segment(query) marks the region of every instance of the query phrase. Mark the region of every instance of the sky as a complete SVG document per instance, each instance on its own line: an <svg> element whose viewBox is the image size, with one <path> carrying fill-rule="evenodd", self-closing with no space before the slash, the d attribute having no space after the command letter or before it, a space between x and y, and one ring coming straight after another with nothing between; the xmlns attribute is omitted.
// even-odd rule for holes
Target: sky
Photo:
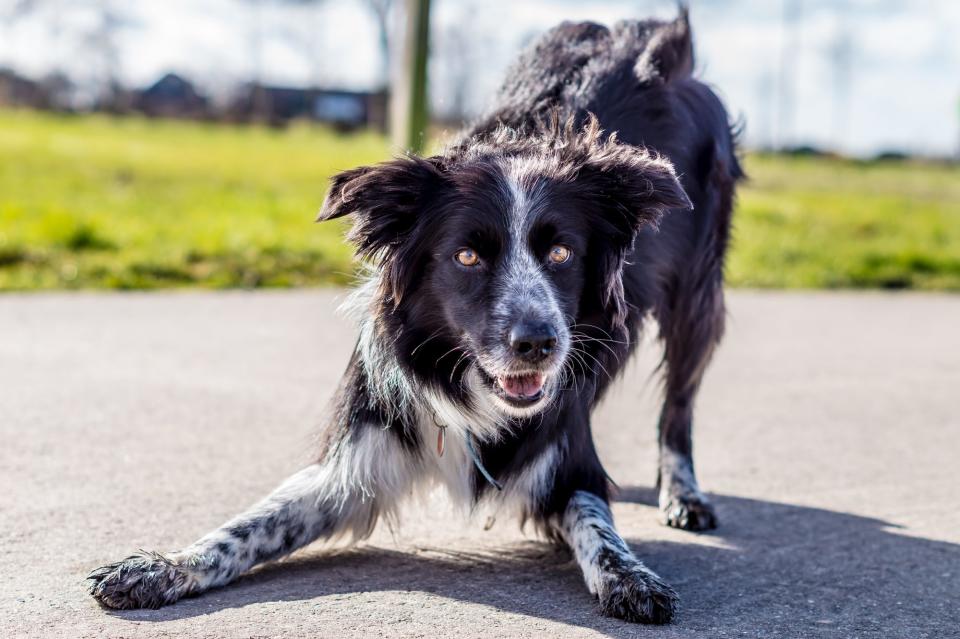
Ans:
<svg viewBox="0 0 960 639"><path fill-rule="evenodd" d="M745 123L745 141L752 146L809 144L860 156L891 150L946 156L960 151L960 0L691 0L698 75L721 95L732 115ZM36 77L59 67L80 78L95 78L104 71L102 61L78 35L97 18L89 6L110 3L126 20L117 37L119 76L130 86L145 86L169 70L183 73L214 94L223 95L234 85L258 76L268 83L296 86L314 85L360 89L376 87L382 76L375 21L362 0L329 0L317 3L232 0L35 0L41 7L22 18L0 24L0 63ZM563 20L591 20L608 24L624 18L675 15L673 0L432 0L431 100L436 112L443 113L461 105L472 115L485 108L513 57L540 32Z"/></svg>

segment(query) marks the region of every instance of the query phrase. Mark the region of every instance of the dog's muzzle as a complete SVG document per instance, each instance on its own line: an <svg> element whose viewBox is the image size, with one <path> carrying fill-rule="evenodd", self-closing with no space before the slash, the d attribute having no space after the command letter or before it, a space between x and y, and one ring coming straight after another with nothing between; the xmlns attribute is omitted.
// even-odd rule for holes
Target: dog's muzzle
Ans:
<svg viewBox="0 0 960 639"><path fill-rule="evenodd" d="M534 408L546 398L550 380L556 372L556 358L562 348L556 329L549 322L521 321L513 325L508 333L504 350L501 354L502 367L497 370L483 370L484 378L494 395L509 408L524 411Z"/></svg>

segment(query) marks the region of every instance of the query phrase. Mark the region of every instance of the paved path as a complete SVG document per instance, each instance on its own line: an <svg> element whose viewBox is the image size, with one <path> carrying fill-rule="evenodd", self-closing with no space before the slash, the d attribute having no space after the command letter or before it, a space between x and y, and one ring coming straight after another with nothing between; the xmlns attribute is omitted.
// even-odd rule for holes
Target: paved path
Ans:
<svg viewBox="0 0 960 639"><path fill-rule="evenodd" d="M657 526L652 494L656 384L648 381L656 354L649 348L595 418L602 458L623 490L614 510L620 529L649 564L677 588L685 606L677 624L662 628L638 627L599 617L569 558L501 521L489 532L459 523L442 502L411 511L399 532L379 530L370 541L349 552L313 546L224 588L162 610L113 613L100 609L84 592L83 578L90 569L138 548L169 549L184 545L249 504L309 458L311 424L317 422L352 347L352 329L334 315L335 292L309 291L268 293L1 296L0 301L0 637L561 637L960 637L960 297L914 295L738 293L731 295L728 337L707 377L698 411L697 460L703 486L715 495L723 526L713 535L694 535Z"/></svg>

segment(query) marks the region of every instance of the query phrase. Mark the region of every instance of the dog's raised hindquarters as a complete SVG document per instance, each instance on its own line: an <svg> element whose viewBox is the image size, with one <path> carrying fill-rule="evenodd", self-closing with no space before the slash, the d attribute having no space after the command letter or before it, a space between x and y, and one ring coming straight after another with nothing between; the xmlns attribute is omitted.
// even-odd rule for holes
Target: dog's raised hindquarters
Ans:
<svg viewBox="0 0 960 639"><path fill-rule="evenodd" d="M522 56L495 100L495 108L437 157L406 157L336 175L319 219L354 216L350 239L373 269L350 306L360 326L358 342L323 431L316 463L293 476L262 502L183 550L166 554L142 553L92 573L92 595L114 608L158 607L227 583L256 564L282 556L316 539L365 538L381 518L395 518L402 500L424 488L438 485L467 510L486 504L531 522L544 536L568 545L603 613L633 621L663 624L676 615L678 596L632 552L613 526L607 478L592 441L590 415L638 343L643 317L656 316L664 346L665 399L659 423L660 461L657 473L663 522L696 531L716 526L715 512L695 481L691 437L694 402L703 374L723 329L722 269L736 182L741 176L727 115L715 95L694 77L690 33L685 14L674 22L628 21L609 29L595 24L564 24L548 32Z"/></svg>

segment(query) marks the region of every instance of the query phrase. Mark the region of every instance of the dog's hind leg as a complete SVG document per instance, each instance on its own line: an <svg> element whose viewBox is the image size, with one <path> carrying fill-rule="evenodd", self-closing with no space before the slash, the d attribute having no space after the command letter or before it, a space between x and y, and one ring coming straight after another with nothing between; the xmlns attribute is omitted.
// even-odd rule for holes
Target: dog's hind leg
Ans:
<svg viewBox="0 0 960 639"><path fill-rule="evenodd" d="M661 518L666 525L687 530L703 530L715 528L718 522L714 509L700 489L695 475L692 454L692 426L694 402L705 370L723 331L725 314L722 288L718 282L674 294L675 301L660 321L664 344L665 394L658 426L660 455L657 480Z"/></svg>
<svg viewBox="0 0 960 639"><path fill-rule="evenodd" d="M664 345L665 395L659 422L660 461L658 470L659 504L662 521L667 525L688 530L704 530L717 527L717 518L713 508L699 488L694 471L692 455L692 424L694 403L706 368L724 332L725 316L723 285L723 262L728 242L736 181L742 177L742 171L731 150L734 141L728 140L726 145L718 144L705 149L698 163L703 173L700 181L709 186L697 203L698 214L707 226L702 237L690 251L683 268L668 286L663 300L655 309Z"/></svg>
<svg viewBox="0 0 960 639"><path fill-rule="evenodd" d="M394 433L376 426L364 425L342 435L319 463L310 466L293 475L262 501L183 550L165 554L142 552L116 563L99 568L90 575L92 596L110 608L157 608L227 583L257 564L283 556L316 539L348 534L363 538L371 531L379 515L390 510L410 485L412 458L403 449Z"/></svg>
<svg viewBox="0 0 960 639"><path fill-rule="evenodd" d="M605 500L592 492L580 490L572 494L556 528L560 536L570 547L581 569L589 591L597 597L603 614L633 622L662 624L671 621L680 605L676 592L642 563L631 551L615 528L610 510Z"/></svg>

